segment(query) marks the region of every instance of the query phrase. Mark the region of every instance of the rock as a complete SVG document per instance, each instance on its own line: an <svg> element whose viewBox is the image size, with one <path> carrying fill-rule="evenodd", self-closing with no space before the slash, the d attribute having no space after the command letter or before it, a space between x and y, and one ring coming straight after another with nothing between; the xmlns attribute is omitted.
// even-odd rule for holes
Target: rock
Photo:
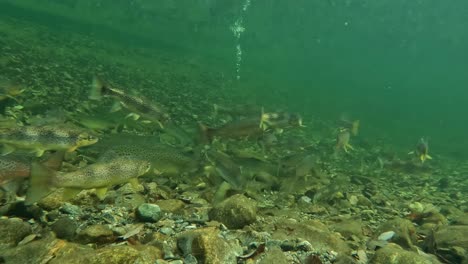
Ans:
<svg viewBox="0 0 468 264"><path fill-rule="evenodd" d="M340 222L336 223L332 225L332 229L340 233L343 237L348 239L352 237L353 236L362 237L362 225L361 221L357 220L349 219L344 219Z"/></svg>
<svg viewBox="0 0 468 264"><path fill-rule="evenodd" d="M39 206L47 211L49 211L60 208L65 202L63 198L63 189L58 189L56 190L55 190L50 194L42 199L37 203L38 205Z"/></svg>
<svg viewBox="0 0 468 264"><path fill-rule="evenodd" d="M3 249L16 246L21 240L27 236L32 233L32 229L30 225L18 218L10 218L8 219L0 219L0 249Z"/></svg>
<svg viewBox="0 0 468 264"><path fill-rule="evenodd" d="M63 240L56 239L52 233L52 232L44 234L42 239L32 241L26 244L8 249L2 251L1 255L5 263L51 263L49 264L67 263L72 264L81 262L76 261L77 257L69 258L69 254L80 253L75 256L79 256L86 252L93 252L92 248L85 246L67 242ZM58 257L61 261L57 261ZM66 258L61 256L66 255Z"/></svg>
<svg viewBox="0 0 468 264"><path fill-rule="evenodd" d="M26 206L24 202L16 202L9 205L8 211L4 214L7 215L16 216L16 217L24 219L28 219L32 218L36 220L39 220L44 214L44 212L41 207L40 207L36 204Z"/></svg>
<svg viewBox="0 0 468 264"><path fill-rule="evenodd" d="M67 263L71 264L90 263L117 263L121 264L128 263L142 264L151 263L155 263L157 259L162 257L160 250L151 246L138 246L134 247L130 246L110 246L94 250L71 250L69 251L61 250L62 254L60 254L49 263L52 264L56 264Z"/></svg>
<svg viewBox="0 0 468 264"><path fill-rule="evenodd" d="M159 200L156 202L154 203L156 204L160 207L163 212L173 213L176 214L180 212L185 206L185 204L183 201L176 199L170 199L166 200Z"/></svg>
<svg viewBox="0 0 468 264"><path fill-rule="evenodd" d="M241 194L237 194L230 197L225 200L215 207L209 212L209 216L211 220L215 220L224 223L228 228L235 229L241 228L256 221L256 206L255 202Z"/></svg>
<svg viewBox="0 0 468 264"><path fill-rule="evenodd" d="M291 219L279 219L274 223L274 227L268 227L277 229L272 234L272 239L280 240L284 241L293 238L299 237L309 242L313 248L319 248L325 250L335 251L341 254L350 254L351 250L345 241L343 241L340 235L329 230L326 225L314 220L310 220L301 222Z"/></svg>
<svg viewBox="0 0 468 264"><path fill-rule="evenodd" d="M72 216L78 216L82 214L81 208L79 206L68 203L64 203L60 209L61 212L67 214L71 215Z"/></svg>
<svg viewBox="0 0 468 264"><path fill-rule="evenodd" d="M354 206L357 205L357 204L359 200L357 196L353 195L351 195L348 199L349 203Z"/></svg>
<svg viewBox="0 0 468 264"><path fill-rule="evenodd" d="M155 204L144 203L139 206L138 207L136 211L136 215L139 220L145 222L151 222L153 223L158 221L162 218L162 214L161 210L159 206Z"/></svg>
<svg viewBox="0 0 468 264"><path fill-rule="evenodd" d="M468 225L468 213L465 213L461 215L456 217L452 220L452 223L456 225Z"/></svg>
<svg viewBox="0 0 468 264"><path fill-rule="evenodd" d="M358 205L360 206L362 206L366 207L371 208L373 205L371 200L364 196L358 196Z"/></svg>
<svg viewBox="0 0 468 264"><path fill-rule="evenodd" d="M464 225L455 225L453 226L445 226L441 227L436 231L426 238L425 243L428 252L436 254L441 256L449 262L452 263L463 263L468 262L468 226Z"/></svg>
<svg viewBox="0 0 468 264"><path fill-rule="evenodd" d="M411 221L406 219L396 218L385 223L379 228L379 232L377 232L377 236L385 232L393 231L395 234L389 241L397 244L401 246L406 249L410 249L413 248L414 244L417 240L415 228Z"/></svg>
<svg viewBox="0 0 468 264"><path fill-rule="evenodd" d="M430 212L426 214L425 215L422 220L422 224L430 223L436 225L447 225L448 223L448 222L444 215L443 215L439 212Z"/></svg>
<svg viewBox="0 0 468 264"><path fill-rule="evenodd" d="M92 243L103 244L113 242L115 239L113 232L108 226L104 225L96 224L97 225L93 225L89 226L80 232L79 232L77 240L84 244Z"/></svg>
<svg viewBox="0 0 468 264"><path fill-rule="evenodd" d="M76 229L78 228L78 224L73 220L68 217L63 217L61 218L60 218L55 222L51 225L51 230L55 233L57 238L69 240L73 240L76 234Z"/></svg>
<svg viewBox="0 0 468 264"><path fill-rule="evenodd" d="M46 218L48 222L53 222L59 219L61 215L59 211L58 210L54 210L50 212L49 212L46 214Z"/></svg>
<svg viewBox="0 0 468 264"><path fill-rule="evenodd" d="M174 234L174 230L172 228L168 227L164 227L160 228L159 232L160 232L165 235L170 235Z"/></svg>
<svg viewBox="0 0 468 264"><path fill-rule="evenodd" d="M280 245L281 250L286 251L292 251L296 249L296 241L292 240L284 240L286 241L282 241L282 243Z"/></svg>
<svg viewBox="0 0 468 264"><path fill-rule="evenodd" d="M199 263L213 264L220 263L237 263L237 256L242 254L242 249L235 240L230 240L228 241L219 236L219 230L213 227L208 227L200 229L182 232L177 237L177 244L179 248L183 253L185 257L190 254L196 257Z"/></svg>
<svg viewBox="0 0 468 264"><path fill-rule="evenodd" d="M393 243L389 243L388 245L381 249L377 250L375 255L372 258L369 263L372 264L379 264L383 263L388 264L433 264L440 263L436 259L426 256L420 255L415 252L405 250L398 245Z"/></svg>
<svg viewBox="0 0 468 264"><path fill-rule="evenodd" d="M274 248L271 248L265 252L265 256L257 263L262 264L268 264L272 263L279 264L286 264L290 263L285 255L281 249L277 247L272 247Z"/></svg>
<svg viewBox="0 0 468 264"><path fill-rule="evenodd" d="M385 232L381 234L377 237L377 240L382 241L388 241L394 237L395 233L394 231L389 231Z"/></svg>
<svg viewBox="0 0 468 264"><path fill-rule="evenodd" d="M198 264L198 261L193 255L189 254L185 256L184 259L184 263L187 264Z"/></svg>

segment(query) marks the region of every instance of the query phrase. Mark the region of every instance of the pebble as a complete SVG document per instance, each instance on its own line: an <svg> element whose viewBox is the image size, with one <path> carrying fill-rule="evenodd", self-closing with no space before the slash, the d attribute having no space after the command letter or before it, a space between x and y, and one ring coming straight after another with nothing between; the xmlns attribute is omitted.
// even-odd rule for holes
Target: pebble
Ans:
<svg viewBox="0 0 468 264"><path fill-rule="evenodd" d="M93 225L89 226L83 230L79 233L79 238L80 242L84 244L93 243L103 243L101 244L112 242L114 239L113 231L107 226L106 225L102 225L96 224L97 225Z"/></svg>
<svg viewBox="0 0 468 264"><path fill-rule="evenodd" d="M378 236L378 240L383 241L387 241L391 239L395 234L395 232L393 231L388 231L383 233Z"/></svg>
<svg viewBox="0 0 468 264"><path fill-rule="evenodd" d="M300 202L301 201L305 203L311 203L312 199L307 196L301 196L300 198Z"/></svg>
<svg viewBox="0 0 468 264"><path fill-rule="evenodd" d="M198 260L191 254L187 254L184 258L184 263L187 264L198 264Z"/></svg>
<svg viewBox="0 0 468 264"><path fill-rule="evenodd" d="M68 217L62 217L52 224L51 227L52 231L56 234L56 237L61 239L72 240L74 237L78 226L76 222Z"/></svg>
<svg viewBox="0 0 468 264"><path fill-rule="evenodd" d="M137 217L140 221L147 222L154 222L152 223L159 221L162 217L162 212L159 206L155 204L144 203L139 206L138 207L136 213Z"/></svg>
<svg viewBox="0 0 468 264"><path fill-rule="evenodd" d="M230 197L225 200L215 207L209 212L209 216L211 220L215 220L221 222L231 229L241 228L252 223L256 221L256 210L257 212L256 204L254 201L240 194L238 194Z"/></svg>
<svg viewBox="0 0 468 264"><path fill-rule="evenodd" d="M0 219L0 249L11 247L16 245L24 238L32 233L32 229L30 225L18 218L12 218L8 219Z"/></svg>
<svg viewBox="0 0 468 264"><path fill-rule="evenodd" d="M312 245L309 241L305 240L300 241L297 245L297 249L299 250L306 251L311 251L313 250L313 246Z"/></svg>
<svg viewBox="0 0 468 264"><path fill-rule="evenodd" d="M167 227L163 227L158 231L161 233L165 235L172 235L174 232L175 231L171 228Z"/></svg>
<svg viewBox="0 0 468 264"><path fill-rule="evenodd" d="M74 216L77 216L81 214L82 212L80 207L69 203L64 203L60 209L61 212L67 214Z"/></svg>

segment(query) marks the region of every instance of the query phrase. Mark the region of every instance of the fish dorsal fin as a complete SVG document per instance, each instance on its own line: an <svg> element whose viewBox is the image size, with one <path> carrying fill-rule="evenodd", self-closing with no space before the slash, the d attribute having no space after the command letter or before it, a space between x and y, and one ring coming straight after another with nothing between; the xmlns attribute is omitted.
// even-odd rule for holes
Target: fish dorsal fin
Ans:
<svg viewBox="0 0 468 264"><path fill-rule="evenodd" d="M100 201L101 199L101 201L105 198L107 191L107 187L103 187L101 188L96 188L96 194Z"/></svg>
<svg viewBox="0 0 468 264"><path fill-rule="evenodd" d="M37 202L46 196L51 192L53 185L53 179L55 176L56 172L38 163L34 162L31 166L30 186L27 192L26 197L25 204L32 204Z"/></svg>

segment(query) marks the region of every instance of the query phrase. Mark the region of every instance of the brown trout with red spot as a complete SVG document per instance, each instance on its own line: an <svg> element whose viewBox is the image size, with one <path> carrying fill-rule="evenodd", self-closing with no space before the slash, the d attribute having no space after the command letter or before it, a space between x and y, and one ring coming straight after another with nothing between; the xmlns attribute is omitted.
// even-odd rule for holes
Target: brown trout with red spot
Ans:
<svg viewBox="0 0 468 264"><path fill-rule="evenodd" d="M5 156L0 156L0 186L5 184L11 181L19 179L23 179L29 177L31 173L31 167L32 161L31 157L29 157L22 155L9 155ZM51 169L59 169L61 165L64 156L64 152L56 152L49 155L45 160L41 162L43 166L45 166Z"/></svg>

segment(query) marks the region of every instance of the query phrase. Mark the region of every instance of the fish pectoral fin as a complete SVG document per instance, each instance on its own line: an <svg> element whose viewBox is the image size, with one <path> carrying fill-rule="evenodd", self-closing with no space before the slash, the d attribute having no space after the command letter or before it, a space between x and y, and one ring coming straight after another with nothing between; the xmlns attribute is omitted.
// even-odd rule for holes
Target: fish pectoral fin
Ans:
<svg viewBox="0 0 468 264"><path fill-rule="evenodd" d="M139 186L140 186L139 182L137 178L133 178L129 180L129 182L132 186L132 187L135 191L138 190Z"/></svg>
<svg viewBox="0 0 468 264"><path fill-rule="evenodd" d="M121 110L122 108L121 103L119 102L115 102L112 106L110 110L110 113L113 113Z"/></svg>
<svg viewBox="0 0 468 264"><path fill-rule="evenodd" d="M427 159L433 160L432 159L432 157L426 154L425 157Z"/></svg>
<svg viewBox="0 0 468 264"><path fill-rule="evenodd" d="M129 114L126 116L125 115L125 119L130 118L131 118L135 121L139 119L140 117L141 116L135 113L131 113Z"/></svg>
<svg viewBox="0 0 468 264"><path fill-rule="evenodd" d="M99 199L99 200L103 200L105 198L107 191L107 187L103 187L101 188L96 188L96 194Z"/></svg>
<svg viewBox="0 0 468 264"><path fill-rule="evenodd" d="M409 153L408 151L408 155L413 155L414 153L414 151L410 151Z"/></svg>
<svg viewBox="0 0 468 264"><path fill-rule="evenodd" d="M344 147L346 151L349 147L349 149L354 150L354 147L352 145L348 144L347 143Z"/></svg>
<svg viewBox="0 0 468 264"><path fill-rule="evenodd" d="M164 129L164 125L159 121L157 121L157 124L161 127L159 128Z"/></svg>
<svg viewBox="0 0 468 264"><path fill-rule="evenodd" d="M9 154L15 151L15 147L11 145L5 144L4 143L1 154L2 155L4 156Z"/></svg>
<svg viewBox="0 0 468 264"><path fill-rule="evenodd" d="M73 188L65 188L63 194L63 198L65 201L69 200L73 198L80 192L81 192L81 189Z"/></svg>
<svg viewBox="0 0 468 264"><path fill-rule="evenodd" d="M36 157L40 157L44 154L45 150L43 149L35 149L34 151L36 154L35 153Z"/></svg>
<svg viewBox="0 0 468 264"><path fill-rule="evenodd" d="M67 148L67 152L72 152L76 150L78 146L73 146L75 147L72 147L68 149Z"/></svg>

